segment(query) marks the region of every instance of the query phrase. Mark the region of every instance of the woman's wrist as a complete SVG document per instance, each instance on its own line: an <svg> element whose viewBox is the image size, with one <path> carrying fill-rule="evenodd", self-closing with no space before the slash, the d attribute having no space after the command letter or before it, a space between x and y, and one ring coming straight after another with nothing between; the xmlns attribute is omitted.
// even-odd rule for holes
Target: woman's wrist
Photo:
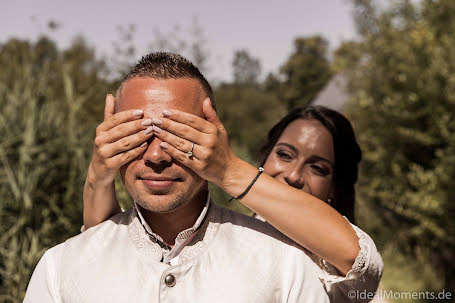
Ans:
<svg viewBox="0 0 455 303"><path fill-rule="evenodd" d="M96 173L92 163L90 163L87 174L86 182L89 187L93 189L97 189L110 188L115 182L115 176L113 177L100 176Z"/></svg>
<svg viewBox="0 0 455 303"><path fill-rule="evenodd" d="M230 164L227 168L225 172L222 184L219 185L222 189L233 197L237 197L242 194L252 181L258 173L258 169L247 162L236 157Z"/></svg>

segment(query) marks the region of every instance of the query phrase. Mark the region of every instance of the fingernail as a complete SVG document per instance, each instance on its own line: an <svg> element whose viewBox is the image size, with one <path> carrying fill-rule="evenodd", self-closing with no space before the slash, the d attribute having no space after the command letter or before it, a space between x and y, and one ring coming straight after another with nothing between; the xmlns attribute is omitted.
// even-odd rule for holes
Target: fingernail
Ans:
<svg viewBox="0 0 455 303"><path fill-rule="evenodd" d="M143 148L147 146L147 142L145 142L141 144L140 147L141 148Z"/></svg>
<svg viewBox="0 0 455 303"><path fill-rule="evenodd" d="M148 135L153 132L153 127L151 126L147 128L144 132L145 135Z"/></svg>
<svg viewBox="0 0 455 303"><path fill-rule="evenodd" d="M165 117L170 117L172 114L172 112L166 109L162 111L162 112Z"/></svg>
<svg viewBox="0 0 455 303"><path fill-rule="evenodd" d="M135 110L133 113L134 116L141 116L143 114L143 110Z"/></svg>
<svg viewBox="0 0 455 303"><path fill-rule="evenodd" d="M162 120L161 120L157 118L154 118L151 120L153 124L157 125L161 125L162 124Z"/></svg>
<svg viewBox="0 0 455 303"><path fill-rule="evenodd" d="M162 129L157 126L153 125L152 127L154 132L158 134L160 134L162 131Z"/></svg>
<svg viewBox="0 0 455 303"><path fill-rule="evenodd" d="M146 119L144 120L140 123L144 126L150 126L152 124L152 120L150 119Z"/></svg>
<svg viewBox="0 0 455 303"><path fill-rule="evenodd" d="M167 143L163 142L161 142L160 145L161 148L165 150L169 149L168 148L168 147Z"/></svg>

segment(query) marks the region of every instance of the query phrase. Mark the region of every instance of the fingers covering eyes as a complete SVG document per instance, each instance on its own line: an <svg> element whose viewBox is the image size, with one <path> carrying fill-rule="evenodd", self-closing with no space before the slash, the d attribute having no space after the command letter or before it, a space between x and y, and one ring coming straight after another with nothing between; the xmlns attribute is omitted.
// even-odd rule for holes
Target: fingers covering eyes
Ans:
<svg viewBox="0 0 455 303"><path fill-rule="evenodd" d="M107 131L101 136L106 137L106 142L111 143L121 139L125 137L139 132L143 130L148 127L143 125L141 120L136 120L138 121L133 121L121 124L116 126L108 131Z"/></svg>
<svg viewBox="0 0 455 303"><path fill-rule="evenodd" d="M128 110L126 111L120 112L111 116L105 121L98 126L97 130L97 134L104 131L107 131L123 123L130 121L136 120L141 118L143 114L143 110Z"/></svg>
<svg viewBox="0 0 455 303"><path fill-rule="evenodd" d="M192 114L177 110L172 110L171 115L164 115L168 120L177 122L178 124L187 126L188 127L207 134L210 134L216 131L216 127L208 121L200 117L196 116Z"/></svg>

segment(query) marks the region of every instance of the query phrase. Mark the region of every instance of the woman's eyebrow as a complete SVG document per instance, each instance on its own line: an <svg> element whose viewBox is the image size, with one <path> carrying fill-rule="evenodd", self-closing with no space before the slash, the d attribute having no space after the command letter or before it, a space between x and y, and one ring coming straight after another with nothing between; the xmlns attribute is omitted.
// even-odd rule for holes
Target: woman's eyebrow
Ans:
<svg viewBox="0 0 455 303"><path fill-rule="evenodd" d="M276 144L276 146L280 146L281 145L285 146L289 148L295 152L297 152L297 149L292 145L288 143L282 142L280 142Z"/></svg>

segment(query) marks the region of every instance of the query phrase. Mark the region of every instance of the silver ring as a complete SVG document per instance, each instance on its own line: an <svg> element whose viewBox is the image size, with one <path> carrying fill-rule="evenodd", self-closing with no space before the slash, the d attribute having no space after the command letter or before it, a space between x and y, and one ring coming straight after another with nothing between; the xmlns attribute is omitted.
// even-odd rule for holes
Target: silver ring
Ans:
<svg viewBox="0 0 455 303"><path fill-rule="evenodd" d="M190 143L192 144L191 147L190 151L189 151L186 153L189 158L191 158L193 155L194 143Z"/></svg>

